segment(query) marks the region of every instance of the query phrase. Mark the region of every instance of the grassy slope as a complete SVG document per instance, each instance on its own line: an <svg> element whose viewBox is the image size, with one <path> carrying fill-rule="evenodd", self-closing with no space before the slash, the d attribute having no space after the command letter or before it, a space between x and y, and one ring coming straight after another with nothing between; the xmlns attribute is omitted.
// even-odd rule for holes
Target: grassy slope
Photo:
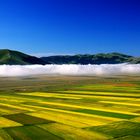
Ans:
<svg viewBox="0 0 140 140"><path fill-rule="evenodd" d="M81 55L67 56L52 56L39 58L28 55L21 52L5 49L4 50L0 50L0 65L2 64L19 65L36 64L113 64L126 63L128 62L134 64L140 63L140 58L138 58L131 56L123 54L117 53L109 53L105 54L101 53L93 55L89 54Z"/></svg>
<svg viewBox="0 0 140 140"><path fill-rule="evenodd" d="M45 64L44 61L39 58L28 55L17 51L8 50L4 49L6 50L0 50L0 64L4 64L15 65L20 65L35 64Z"/></svg>

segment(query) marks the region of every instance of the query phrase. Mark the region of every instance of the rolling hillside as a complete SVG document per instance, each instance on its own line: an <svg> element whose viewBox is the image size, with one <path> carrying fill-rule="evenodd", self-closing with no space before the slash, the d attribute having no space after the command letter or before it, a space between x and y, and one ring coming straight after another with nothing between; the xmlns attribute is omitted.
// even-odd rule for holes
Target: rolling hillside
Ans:
<svg viewBox="0 0 140 140"><path fill-rule="evenodd" d="M123 54L117 53L105 53L107 54L101 53L93 55L91 54L67 55L51 56L38 58L38 57L28 55L21 52L5 49L2 50L0 50L0 65L4 64L15 65L23 65L40 64L42 65L47 64L114 64L127 63L136 64L140 63L140 58L138 58L131 56Z"/></svg>
<svg viewBox="0 0 140 140"><path fill-rule="evenodd" d="M9 50L7 49L3 49L5 50L0 50L0 64L4 64L15 65L20 65L35 64L45 64L45 63L42 59L32 56L16 51Z"/></svg>
<svg viewBox="0 0 140 140"><path fill-rule="evenodd" d="M81 55L82 54L70 56L68 55L62 56L58 56L42 57L42 58L46 63L61 64L115 64L131 62L133 60L133 62L137 62L132 59L134 59L134 57L128 55L117 53L109 53L105 54L102 53L93 55L89 54Z"/></svg>

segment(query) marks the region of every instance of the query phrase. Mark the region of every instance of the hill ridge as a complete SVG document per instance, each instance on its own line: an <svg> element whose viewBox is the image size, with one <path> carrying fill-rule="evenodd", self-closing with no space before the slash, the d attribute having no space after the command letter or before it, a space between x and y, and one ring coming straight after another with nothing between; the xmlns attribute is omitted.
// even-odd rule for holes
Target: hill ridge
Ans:
<svg viewBox="0 0 140 140"><path fill-rule="evenodd" d="M41 59L34 56L31 56L21 52L7 49L1 49L0 52L0 62L1 66L2 64L17 65L25 65L30 64L28 65L33 64L45 64L45 62Z"/></svg>
<svg viewBox="0 0 140 140"><path fill-rule="evenodd" d="M26 54L19 51L12 50L8 49L0 49L0 65L4 64L13 65L24 65L39 64L43 65L48 64L117 64L124 63L139 64L140 62L140 57L134 57L130 55L120 53L116 52L108 53L88 54L84 54L68 55L59 55L43 57L37 57Z"/></svg>

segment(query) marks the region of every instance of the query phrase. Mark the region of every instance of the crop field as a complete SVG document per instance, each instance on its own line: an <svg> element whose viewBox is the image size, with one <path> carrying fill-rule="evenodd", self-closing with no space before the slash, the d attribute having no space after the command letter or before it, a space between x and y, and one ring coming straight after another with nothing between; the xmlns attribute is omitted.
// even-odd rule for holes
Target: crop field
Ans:
<svg viewBox="0 0 140 140"><path fill-rule="evenodd" d="M45 76L41 76L19 77L14 77L8 78L6 77L0 78L0 140L140 140L140 77L136 76L95 77L57 76Z"/></svg>

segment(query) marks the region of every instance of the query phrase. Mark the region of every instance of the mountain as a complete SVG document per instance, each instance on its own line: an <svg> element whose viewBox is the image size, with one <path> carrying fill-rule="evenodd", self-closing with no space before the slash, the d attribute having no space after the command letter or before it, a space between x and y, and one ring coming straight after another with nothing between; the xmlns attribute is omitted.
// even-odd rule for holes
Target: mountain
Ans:
<svg viewBox="0 0 140 140"><path fill-rule="evenodd" d="M140 57L134 57L132 58L131 58L127 61L133 64L140 64Z"/></svg>
<svg viewBox="0 0 140 140"><path fill-rule="evenodd" d="M23 65L40 64L42 65L47 64L111 64L128 63L136 64L140 63L140 58L138 58L128 55L117 53L102 53L93 55L89 54L80 55L82 54L76 55L66 55L52 56L37 58L38 57L28 55L21 52L5 49L1 50L0 51L0 65L4 64L15 65Z"/></svg>
<svg viewBox="0 0 140 140"><path fill-rule="evenodd" d="M1 50L0 51L0 62L1 66L3 64L16 65L20 65L35 64L45 64L45 63L42 59L32 56L16 51L5 49Z"/></svg>
<svg viewBox="0 0 140 140"><path fill-rule="evenodd" d="M125 63L130 62L128 63L134 62L132 63L138 62L133 60L133 59L137 59L133 57L128 55L117 53L109 53L105 54L103 53L99 53L101 54L89 55L91 54L79 55L81 54L77 55L69 56L70 55L60 56L56 56L42 57L41 59L45 61L45 62L49 64L49 63L54 64L114 64Z"/></svg>

